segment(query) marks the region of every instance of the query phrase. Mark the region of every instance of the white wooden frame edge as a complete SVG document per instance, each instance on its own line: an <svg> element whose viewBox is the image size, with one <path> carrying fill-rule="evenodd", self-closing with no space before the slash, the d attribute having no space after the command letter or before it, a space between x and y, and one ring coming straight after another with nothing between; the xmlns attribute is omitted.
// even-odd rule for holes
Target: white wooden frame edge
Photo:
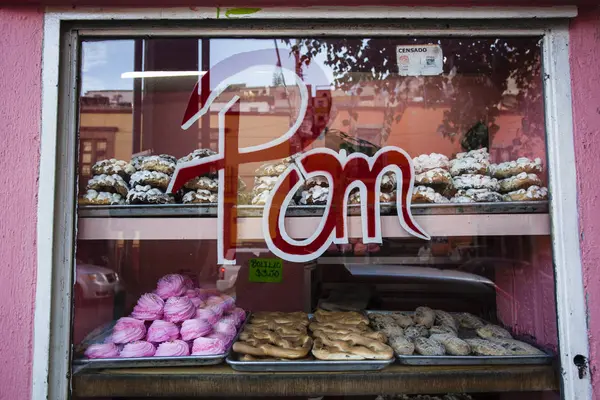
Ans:
<svg viewBox="0 0 600 400"><path fill-rule="evenodd" d="M560 348L561 352L563 399L592 399L590 372L580 380L571 357L578 354L589 357L586 317L580 253L572 120L568 41L568 25L554 24L544 35L544 64L546 100L547 133L549 154L550 185L553 195L551 201L553 240L556 277L556 291ZM51 324L69 330L71 314L70 307L63 308L61 313L56 313L56 302L71 298L72 272L54 265L56 242L55 235L56 203L53 199L38 203L37 245L38 261L37 272L32 379L32 399L60 399L68 397L69 383L69 341L55 336ZM217 17L213 8L192 10L180 9L145 10L93 9L80 10L48 9L44 19L42 74L41 146L39 194L56 192L58 173L57 169L58 119L60 46L62 21L85 20L132 20L175 19L191 20ZM575 6L538 8L500 7L465 8L373 7L355 7L347 9L324 7L293 9L270 9L249 18L286 19L327 18L335 19L354 18L460 19L555 18L573 17L577 14ZM61 364L50 369L51 362Z"/></svg>

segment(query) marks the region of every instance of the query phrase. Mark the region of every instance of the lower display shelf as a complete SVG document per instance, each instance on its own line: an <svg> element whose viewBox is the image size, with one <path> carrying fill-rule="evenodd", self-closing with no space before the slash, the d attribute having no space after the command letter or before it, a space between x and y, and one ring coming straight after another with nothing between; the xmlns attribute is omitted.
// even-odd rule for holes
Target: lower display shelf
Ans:
<svg viewBox="0 0 600 400"><path fill-rule="evenodd" d="M555 391L560 388L555 366L549 365L444 366L410 366L392 365L381 371L343 372L299 372L287 373L257 372L238 372L225 365L191 368L162 368L99 370L81 369L73 375L73 395L83 397L151 397L192 396L197 397L234 396L281 396L291 394L296 396L406 394L426 393L431 394L454 392L514 392Z"/></svg>

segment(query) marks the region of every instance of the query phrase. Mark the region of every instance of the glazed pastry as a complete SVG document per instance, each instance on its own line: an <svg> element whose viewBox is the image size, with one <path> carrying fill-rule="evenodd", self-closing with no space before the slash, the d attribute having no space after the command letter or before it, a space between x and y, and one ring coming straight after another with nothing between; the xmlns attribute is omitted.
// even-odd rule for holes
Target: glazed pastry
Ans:
<svg viewBox="0 0 600 400"><path fill-rule="evenodd" d="M439 342L435 340L423 337L418 337L414 340L415 350L418 354L429 356L441 356L446 353L444 345Z"/></svg>
<svg viewBox="0 0 600 400"><path fill-rule="evenodd" d="M521 157L514 161L510 161L497 164L492 164L490 167L490 175L499 179L503 179L523 173L531 173L536 174L542 172L542 162L540 158L536 158L533 160L525 157Z"/></svg>
<svg viewBox="0 0 600 400"><path fill-rule="evenodd" d="M467 174L455 177L454 177L453 181L455 189L485 189L496 192L498 191L500 187L497 179L488 176L477 174Z"/></svg>
<svg viewBox="0 0 600 400"><path fill-rule="evenodd" d="M516 191L509 192L509 193L504 195L503 198L504 201L539 201L548 199L548 189L545 187L541 187L534 185L526 189L520 189Z"/></svg>
<svg viewBox="0 0 600 400"><path fill-rule="evenodd" d="M419 337L428 337L429 335L429 331L425 326L419 325L408 326L404 331L404 336L409 340L413 340Z"/></svg>
<svg viewBox="0 0 600 400"><path fill-rule="evenodd" d="M216 324L220 317L211 310L206 308L197 308L196 313L194 318L204 320L210 324L211 325L212 325Z"/></svg>
<svg viewBox="0 0 600 400"><path fill-rule="evenodd" d="M216 338L210 338L200 337L194 340L192 348L192 355L211 355L222 354L226 352L227 348L226 344L223 340Z"/></svg>
<svg viewBox="0 0 600 400"><path fill-rule="evenodd" d="M460 327L467 329L476 329L480 328L484 326L483 322L477 317L467 312L456 314L456 318L459 323Z"/></svg>
<svg viewBox="0 0 600 400"><path fill-rule="evenodd" d="M93 175L110 175L117 174L126 180L129 176L133 174L136 170L133 165L125 161L112 158L103 160L97 162L92 166L91 171Z"/></svg>
<svg viewBox="0 0 600 400"><path fill-rule="evenodd" d="M498 338L506 338L511 339L512 335L505 329L493 324L488 324L481 327L476 330L477 335L483 339Z"/></svg>
<svg viewBox="0 0 600 400"><path fill-rule="evenodd" d="M320 186L315 186L311 188L302 192L302 196L300 200L300 205L326 205L329 195L329 188L325 188Z"/></svg>
<svg viewBox="0 0 600 400"><path fill-rule="evenodd" d="M146 329L143 321L134 318L128 317L123 317L118 320L113 328L112 335L111 335L113 343L121 344L136 341L144 338L146 334Z"/></svg>
<svg viewBox="0 0 600 400"><path fill-rule="evenodd" d="M146 341L134 341L136 342L129 343L125 345L120 353L120 357L124 358L128 358L149 357L154 356L156 349L153 344Z"/></svg>
<svg viewBox="0 0 600 400"><path fill-rule="evenodd" d="M509 350L506 349L499 344L488 340L476 338L477 339L466 339L464 340L471 348L472 353L479 356L503 356L512 355Z"/></svg>
<svg viewBox="0 0 600 400"><path fill-rule="evenodd" d="M432 153L428 155L424 154L419 156L413 159L413 165L415 174L420 174L427 171L438 168L448 170L450 165L449 159L444 155L436 153Z"/></svg>
<svg viewBox="0 0 600 400"><path fill-rule="evenodd" d="M132 188L136 186L144 186L149 185L155 188L161 189L163 191L167 190L170 180L170 176L161 172L153 171L138 171L133 174L130 179L130 184Z"/></svg>
<svg viewBox="0 0 600 400"><path fill-rule="evenodd" d="M435 203L440 204L449 202L449 200L437 192L433 189L429 187L423 186L417 186L413 188L412 203L418 204L423 203Z"/></svg>
<svg viewBox="0 0 600 400"><path fill-rule="evenodd" d="M470 152L465 152L459 153L456 155L456 159L472 158L478 161L489 161L489 155L488 150L485 146L484 148L468 151Z"/></svg>
<svg viewBox="0 0 600 400"><path fill-rule="evenodd" d="M439 190L440 192L445 190L447 188L453 186L453 178L447 170L439 168L435 168L417 175L415 177L415 185L431 186Z"/></svg>
<svg viewBox="0 0 600 400"><path fill-rule="evenodd" d="M187 204L204 204L217 203L218 199L218 195L210 191L200 189L196 191L191 191L185 194L182 198L182 203Z"/></svg>
<svg viewBox="0 0 600 400"><path fill-rule="evenodd" d="M437 325L446 326L450 328L455 332L459 331L458 330L458 324L454 318L451 314L442 310L435 310L435 324Z"/></svg>
<svg viewBox="0 0 600 400"><path fill-rule="evenodd" d="M170 195L166 194L159 189L153 188L149 185L143 186L137 185L128 192L126 200L127 204L168 204L174 202L174 198Z"/></svg>
<svg viewBox="0 0 600 400"><path fill-rule="evenodd" d="M146 293L141 296L133 310L131 317L141 320L145 320L150 321L162 319L163 316L164 302L161 297L156 294L152 293Z"/></svg>
<svg viewBox="0 0 600 400"><path fill-rule="evenodd" d="M218 179L214 179L204 176L200 176L202 177L197 177L185 183L184 186L186 189L200 191L198 190L202 190L212 192L218 192Z"/></svg>
<svg viewBox="0 0 600 400"><path fill-rule="evenodd" d="M193 318L196 314L196 309L191 301L188 297L170 297L166 302L164 308L164 319L167 321L176 323L184 321L184 320Z"/></svg>
<svg viewBox="0 0 600 400"><path fill-rule="evenodd" d="M172 175L175 169L177 161L173 156L167 155L162 154L160 155L148 156L144 158L141 162L140 170L142 170L162 172L168 175Z"/></svg>
<svg viewBox="0 0 600 400"><path fill-rule="evenodd" d="M159 357L186 356L190 356L190 352L189 345L185 341L181 340L175 340L169 341L159 344L154 356Z"/></svg>
<svg viewBox="0 0 600 400"><path fill-rule="evenodd" d="M100 192L89 188L84 196L79 199L79 205L120 205L125 204L124 198L120 193Z"/></svg>
<svg viewBox="0 0 600 400"><path fill-rule="evenodd" d="M209 323L205 320L201 319L191 319L183 321L180 332L182 340L186 341L190 341L199 337L207 335L211 333L213 329Z"/></svg>
<svg viewBox="0 0 600 400"><path fill-rule="evenodd" d="M120 175L116 174L110 175L103 174L92 177L88 182L87 189L91 189L100 192L104 192L117 193L123 196L127 196L129 189L129 187L125 181Z"/></svg>
<svg viewBox="0 0 600 400"><path fill-rule="evenodd" d="M440 334L430 336L431 339L439 342L444 345L446 353L450 355L461 356L469 355L471 353L471 349L468 343L461 339L453 335L449 334L445 334L439 335Z"/></svg>
<svg viewBox="0 0 600 400"><path fill-rule="evenodd" d="M172 340L178 339L180 334L179 328L174 323L162 320L157 320L152 322L152 323L148 329L148 333L145 339L149 342L160 343Z"/></svg>
<svg viewBox="0 0 600 400"><path fill-rule="evenodd" d="M542 351L527 343L512 339L506 338L497 338L491 337L489 340L500 345L510 352L513 355L543 355L546 354Z"/></svg>
<svg viewBox="0 0 600 400"><path fill-rule="evenodd" d="M465 174L479 174L486 175L488 171L489 161L484 159L480 160L470 157L464 157L455 159L450 162L450 172L453 177Z"/></svg>
<svg viewBox="0 0 600 400"><path fill-rule="evenodd" d="M450 199L451 202L456 203L488 202L502 202L502 195L496 192L491 191L487 189L468 189L466 190L459 190L454 197Z"/></svg>
<svg viewBox="0 0 600 400"><path fill-rule="evenodd" d="M395 201L396 199L396 194L395 192L391 193L387 193L381 192L379 197L380 203L390 203ZM359 190L355 190L349 195L348 204L359 204L361 203L360 192Z"/></svg>
<svg viewBox="0 0 600 400"><path fill-rule="evenodd" d="M176 297L181 296L187 293L186 279L183 275L177 274L169 274L160 278L157 283L157 287L154 293L163 299L166 299L170 297Z"/></svg>
<svg viewBox="0 0 600 400"><path fill-rule="evenodd" d="M113 343L104 343L102 344L93 344L88 347L85 352L85 356L90 359L114 358L119 356L119 350L117 346Z"/></svg>
<svg viewBox="0 0 600 400"><path fill-rule="evenodd" d="M429 307L418 307L415 311L414 320L416 324L421 325L429 329L433 326L436 316L435 312Z"/></svg>
<svg viewBox="0 0 600 400"><path fill-rule="evenodd" d="M415 349L415 345L409 340L403 336L394 336L388 338L388 344L392 347L396 354L403 355L412 355Z"/></svg>
<svg viewBox="0 0 600 400"><path fill-rule="evenodd" d="M528 188L531 186L542 186L542 181L534 174L524 172L517 175L504 179L499 182L501 192L510 192Z"/></svg>

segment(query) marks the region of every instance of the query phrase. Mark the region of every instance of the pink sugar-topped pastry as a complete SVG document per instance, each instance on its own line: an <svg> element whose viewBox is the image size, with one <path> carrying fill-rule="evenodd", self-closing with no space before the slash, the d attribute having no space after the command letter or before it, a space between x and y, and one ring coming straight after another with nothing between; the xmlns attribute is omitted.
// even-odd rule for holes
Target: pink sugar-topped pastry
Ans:
<svg viewBox="0 0 600 400"><path fill-rule="evenodd" d="M196 308L192 302L188 297L170 297L166 302L164 308L164 320L171 322L180 322L194 317L196 313Z"/></svg>
<svg viewBox="0 0 600 400"><path fill-rule="evenodd" d="M221 303L209 305L207 304L205 308L210 310L220 319L225 312L226 305L223 301Z"/></svg>
<svg viewBox="0 0 600 400"><path fill-rule="evenodd" d="M178 339L180 334L179 329L174 323L166 321L161 320L157 320L152 323L148 329L148 333L145 339L149 342L160 343L173 340Z"/></svg>
<svg viewBox="0 0 600 400"><path fill-rule="evenodd" d="M113 328L112 337L112 342L118 344L123 343L127 343L142 339L146 336L146 329L143 321L133 318L127 317L123 317L118 320Z"/></svg>
<svg viewBox="0 0 600 400"><path fill-rule="evenodd" d="M153 344L146 341L134 341L136 342L129 343L125 345L120 353L120 357L126 358L149 357L155 355L156 349Z"/></svg>
<svg viewBox="0 0 600 400"><path fill-rule="evenodd" d="M224 322L232 325L236 327L236 328L240 326L242 321L240 321L238 316L234 314L226 314L218 321L220 322Z"/></svg>
<svg viewBox="0 0 600 400"><path fill-rule="evenodd" d="M173 297L182 296L187 290L185 277L181 275L177 274L170 274L166 275L159 279L155 293L163 299L167 299Z"/></svg>
<svg viewBox="0 0 600 400"><path fill-rule="evenodd" d="M185 341L179 340L174 340L172 341L164 342L159 345L154 356L158 357L177 356L190 356L190 349L189 345Z"/></svg>
<svg viewBox="0 0 600 400"><path fill-rule="evenodd" d="M162 319L163 316L164 302L161 297L156 294L152 293L146 293L141 296L138 301L132 312L131 317L141 320L145 320L150 321Z"/></svg>
<svg viewBox="0 0 600 400"><path fill-rule="evenodd" d="M206 320L200 319L191 319L183 321L180 332L181 334L182 340L189 341L208 334L212 332L212 326Z"/></svg>
<svg viewBox="0 0 600 400"><path fill-rule="evenodd" d="M222 354L227 351L227 347L225 342L221 339L217 338L212 338L200 337L194 340L192 348L192 355L209 355Z"/></svg>
<svg viewBox="0 0 600 400"><path fill-rule="evenodd" d="M224 320L222 319L213 326L213 330L218 333L222 334L228 337L235 337L237 330L235 322L232 320Z"/></svg>
<svg viewBox="0 0 600 400"><path fill-rule="evenodd" d="M113 343L104 343L102 344L93 344L88 347L85 352L85 356L91 359L108 358L114 358L119 356L119 348Z"/></svg>
<svg viewBox="0 0 600 400"><path fill-rule="evenodd" d="M196 312L195 317L197 319L201 319L206 321L210 324L213 325L217 323L219 319L219 316L218 316L211 310L207 308L198 308Z"/></svg>
<svg viewBox="0 0 600 400"><path fill-rule="evenodd" d="M205 305L205 303L198 297L192 297L190 299L193 304L195 308L202 307L206 306Z"/></svg>
<svg viewBox="0 0 600 400"><path fill-rule="evenodd" d="M235 336L230 336L220 333L214 332L210 334L205 337L211 339L216 339L221 340L224 344L225 348L228 348L234 340Z"/></svg>

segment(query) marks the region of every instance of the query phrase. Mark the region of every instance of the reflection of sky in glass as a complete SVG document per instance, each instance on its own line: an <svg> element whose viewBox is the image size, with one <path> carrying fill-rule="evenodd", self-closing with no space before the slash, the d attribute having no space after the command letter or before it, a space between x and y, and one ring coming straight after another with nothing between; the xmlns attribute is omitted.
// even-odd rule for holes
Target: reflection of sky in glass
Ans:
<svg viewBox="0 0 600 400"><path fill-rule="evenodd" d="M91 90L133 90L133 79L121 79L121 73L133 71L134 53L134 40L111 40L109 41L96 41L84 42L82 46L82 95ZM261 57L261 61L268 65L275 65L277 61L277 55L274 41L270 39L212 39L211 44L211 67L229 57L245 53L252 57L252 52L258 51ZM332 69L323 65L326 58L325 53L320 53L313 61L310 67L305 69L304 81L315 86L321 86L330 85L333 79ZM249 86L272 86L273 80L273 72L259 73L255 71L240 76L239 83L243 83ZM294 59L290 52L290 47L281 41L277 42L283 66L293 70ZM293 82L293 74L285 73L284 78L287 85Z"/></svg>

